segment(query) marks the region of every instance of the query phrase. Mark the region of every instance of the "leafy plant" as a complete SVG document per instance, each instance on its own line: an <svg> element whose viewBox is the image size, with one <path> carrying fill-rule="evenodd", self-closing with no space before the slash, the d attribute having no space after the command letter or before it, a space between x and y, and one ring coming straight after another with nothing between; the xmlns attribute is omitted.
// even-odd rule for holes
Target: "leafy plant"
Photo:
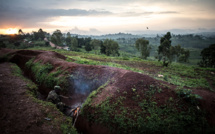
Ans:
<svg viewBox="0 0 215 134"><path fill-rule="evenodd" d="M168 76L166 74L164 77L165 82L166 81L168 81Z"/></svg>
<svg viewBox="0 0 215 134"><path fill-rule="evenodd" d="M190 89L179 89L177 92L177 94L181 97L185 99L193 104L197 105L195 104L197 104L197 100L200 99L202 99L202 97L196 94L192 94L192 90Z"/></svg>

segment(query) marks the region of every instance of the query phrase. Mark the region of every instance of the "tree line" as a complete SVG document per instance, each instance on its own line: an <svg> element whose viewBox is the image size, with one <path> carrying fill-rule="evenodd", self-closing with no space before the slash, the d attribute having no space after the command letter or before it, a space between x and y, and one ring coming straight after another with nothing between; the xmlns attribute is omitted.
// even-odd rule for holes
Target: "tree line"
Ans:
<svg viewBox="0 0 215 134"><path fill-rule="evenodd" d="M169 32L167 32L164 36L160 38L160 45L158 47L158 56L155 57L159 60L157 61L163 61L163 66L168 66L171 62L175 60L177 63L177 61L182 62L188 62L188 57L189 59L190 54L189 50L187 50L183 48L179 45L173 46L171 44L171 33ZM135 43L135 47L140 51L142 59L146 59L148 56L149 58L151 46L149 45L149 41L143 38L139 38L141 39L137 39Z"/></svg>
<svg viewBox="0 0 215 134"><path fill-rule="evenodd" d="M68 46L70 51L80 51L81 48L83 48L88 52L92 51L93 50L99 51L100 49L100 53L109 56L119 56L119 45L116 41L109 39L103 40L105 41L94 39L89 38L91 37L85 38L78 38L78 36L72 37L69 31L66 35L66 37L64 37L60 30L55 30L51 37L51 42L59 46Z"/></svg>
<svg viewBox="0 0 215 134"><path fill-rule="evenodd" d="M5 48L7 44L5 40L10 43L14 44L15 47L19 47L23 40L28 39L28 40L37 41L41 41L43 42L36 45L41 46L49 46L49 42L48 41L44 41L44 38L50 39L50 41L59 46L68 46L71 51L80 51L80 49L84 49L88 52L94 50L95 54L104 54L108 56L118 56L120 55L119 50L119 44L115 41L111 39L107 39L103 40L93 39L89 37L85 38L80 38L77 36L73 36L68 32L64 37L60 30L58 30L54 31L52 35L40 29L37 31L33 31L32 34L26 33L28 34L24 34L24 32L20 29L18 33L20 34L16 35L12 35L0 38L0 48ZM158 55L155 56L158 60L163 62L163 66L168 66L171 62L175 61L176 62L188 62L189 60L190 52L189 50L184 48L180 45L172 46L172 41L171 40L172 36L170 32L167 32L164 36L160 38L160 44L157 49ZM211 67L215 68L215 44L211 45L210 46L210 47L203 49L201 53L202 59L198 64L199 66L204 67ZM135 48L140 52L141 58L146 59L150 54L151 46L149 45L149 41L144 38L140 38L136 40L135 44Z"/></svg>

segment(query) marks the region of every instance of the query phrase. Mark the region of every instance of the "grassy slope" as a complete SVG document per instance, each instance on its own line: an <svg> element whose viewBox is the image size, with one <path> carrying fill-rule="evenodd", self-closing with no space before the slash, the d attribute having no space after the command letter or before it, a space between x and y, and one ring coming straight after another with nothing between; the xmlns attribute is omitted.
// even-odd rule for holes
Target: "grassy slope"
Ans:
<svg viewBox="0 0 215 134"><path fill-rule="evenodd" d="M212 91L215 91L215 78L213 72L215 72L215 69L206 68L202 68L195 66L186 65L178 63L173 63L168 67L162 67L162 66L161 62L144 60L134 57L135 58L121 57L110 57L103 55L98 55L86 53L78 52L73 52L62 50L53 49L47 48L43 48L43 50L50 50L55 51L64 55L68 57L68 61L73 61L80 64L97 65L102 65L120 68L133 71L142 73L147 74L156 79L162 80L181 87L196 88L203 88L208 89ZM160 78L159 79L158 74L160 74L164 75L164 78Z"/></svg>

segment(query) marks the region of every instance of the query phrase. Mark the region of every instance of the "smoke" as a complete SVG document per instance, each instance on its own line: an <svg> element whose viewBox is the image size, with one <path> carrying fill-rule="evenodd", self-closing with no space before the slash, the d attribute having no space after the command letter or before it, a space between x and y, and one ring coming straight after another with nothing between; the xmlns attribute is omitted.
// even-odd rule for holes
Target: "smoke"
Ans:
<svg viewBox="0 0 215 134"><path fill-rule="evenodd" d="M80 79L75 79L73 80L74 82L73 81L74 85L75 93L78 94L82 94L87 95L85 94L90 94L91 91L96 89L93 89L97 87L93 86L93 85L97 84L95 82L87 80L88 79L82 78L78 78Z"/></svg>
<svg viewBox="0 0 215 134"><path fill-rule="evenodd" d="M108 67L100 67L86 66L82 66L84 67L80 67L70 75L70 85L69 89L72 94L79 94L88 95L93 91L97 89L104 84L111 78L113 77L115 73L113 72L116 72L112 70Z"/></svg>
<svg viewBox="0 0 215 134"><path fill-rule="evenodd" d="M92 91L97 89L98 88L106 82L109 76L109 73L104 73L107 71L93 68L83 68L81 67L72 74L70 76L70 85L69 89L72 94L76 94L89 95Z"/></svg>

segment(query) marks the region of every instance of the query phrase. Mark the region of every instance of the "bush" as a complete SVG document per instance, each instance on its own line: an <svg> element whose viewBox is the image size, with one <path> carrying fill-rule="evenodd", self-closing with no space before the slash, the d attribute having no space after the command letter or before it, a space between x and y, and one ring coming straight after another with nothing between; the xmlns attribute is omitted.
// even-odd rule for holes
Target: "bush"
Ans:
<svg viewBox="0 0 215 134"><path fill-rule="evenodd" d="M201 52L202 60L197 64L201 67L210 67L215 68L215 44L210 45L208 48L203 49Z"/></svg>

